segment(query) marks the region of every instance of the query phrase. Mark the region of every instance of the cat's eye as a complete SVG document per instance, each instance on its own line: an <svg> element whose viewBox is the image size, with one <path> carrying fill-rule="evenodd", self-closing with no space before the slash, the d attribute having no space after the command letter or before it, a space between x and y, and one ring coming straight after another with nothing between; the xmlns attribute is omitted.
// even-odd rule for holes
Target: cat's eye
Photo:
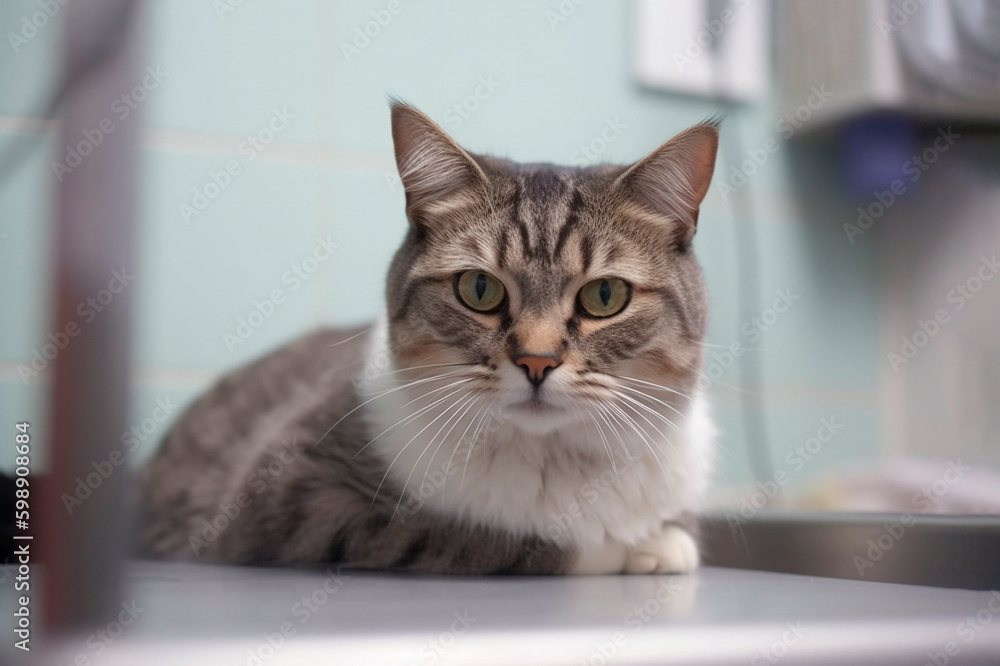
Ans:
<svg viewBox="0 0 1000 666"><path fill-rule="evenodd" d="M580 291L578 295L578 304L583 313L592 317L602 318L611 316L621 311L628 303L631 293L631 287L624 281L617 278L602 278L587 283Z"/></svg>
<svg viewBox="0 0 1000 666"><path fill-rule="evenodd" d="M479 312L491 312L500 308L504 301L506 293L503 285L498 279L482 271L466 271L456 276L454 286L456 294L460 301L468 307Z"/></svg>

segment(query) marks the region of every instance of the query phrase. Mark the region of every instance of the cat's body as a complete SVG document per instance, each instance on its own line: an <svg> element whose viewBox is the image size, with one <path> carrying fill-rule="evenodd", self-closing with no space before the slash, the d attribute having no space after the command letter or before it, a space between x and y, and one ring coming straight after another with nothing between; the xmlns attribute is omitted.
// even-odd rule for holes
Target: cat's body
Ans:
<svg viewBox="0 0 1000 666"><path fill-rule="evenodd" d="M466 154L421 113L400 104L393 108L393 134L412 227L390 270L386 318L370 329L315 333L225 378L182 417L142 475L143 546L151 556L235 562L316 563L448 573L590 573L690 571L698 562L691 521L706 484L714 432L695 382L701 367L707 308L702 278L689 245L714 162L717 135L713 125L701 125L681 135L635 166L579 169L513 163Z"/></svg>
<svg viewBox="0 0 1000 666"><path fill-rule="evenodd" d="M389 521L402 494L394 484L383 486L374 499L386 467L371 451L358 452L371 437L360 410L349 414L361 403L349 378L364 367L361 362L371 337L354 331L318 331L225 378L183 416L167 437L157 457L143 470L143 545L147 554L162 558L243 563L287 563L343 562L367 567L462 573L518 572L522 553L537 552L531 566L553 572L566 566L566 554L493 530L472 528L433 517L423 510ZM323 438L334 422L339 425Z"/></svg>

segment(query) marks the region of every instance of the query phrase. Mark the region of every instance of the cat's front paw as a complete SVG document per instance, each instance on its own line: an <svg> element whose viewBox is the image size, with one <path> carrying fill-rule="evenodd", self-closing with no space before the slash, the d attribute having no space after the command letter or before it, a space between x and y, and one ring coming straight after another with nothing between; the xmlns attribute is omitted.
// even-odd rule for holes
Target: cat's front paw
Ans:
<svg viewBox="0 0 1000 666"><path fill-rule="evenodd" d="M611 539L605 539L600 545L591 545L578 551L570 573L577 575L604 575L621 573L625 564L628 554L625 546Z"/></svg>
<svg viewBox="0 0 1000 666"><path fill-rule="evenodd" d="M667 525L662 531L628 551L623 572L631 574L669 573L690 573L697 569L700 561L697 544L688 532L676 525Z"/></svg>

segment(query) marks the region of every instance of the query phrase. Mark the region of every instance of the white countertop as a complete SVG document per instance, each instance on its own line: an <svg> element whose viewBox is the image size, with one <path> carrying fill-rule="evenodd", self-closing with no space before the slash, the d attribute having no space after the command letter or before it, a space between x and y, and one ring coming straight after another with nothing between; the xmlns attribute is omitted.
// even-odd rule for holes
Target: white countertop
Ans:
<svg viewBox="0 0 1000 666"><path fill-rule="evenodd" d="M694 576L618 576L583 578L439 578L347 572L338 577L323 570L267 569L137 561L128 566L127 604L136 618L107 646L103 637L80 637L66 641L59 653L45 656L47 666L69 664L81 654L97 665L304 664L706 664L925 664L933 653L952 651L948 664L1000 664L1000 593L980 592L849 581L705 567ZM3 622L9 622L10 589L4 589ZM5 638L4 656L12 640Z"/></svg>

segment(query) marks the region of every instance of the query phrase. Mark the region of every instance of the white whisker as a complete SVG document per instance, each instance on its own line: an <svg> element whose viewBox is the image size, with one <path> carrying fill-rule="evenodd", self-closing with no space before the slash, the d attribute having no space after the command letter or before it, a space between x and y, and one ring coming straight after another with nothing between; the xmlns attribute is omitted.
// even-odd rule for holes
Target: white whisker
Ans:
<svg viewBox="0 0 1000 666"><path fill-rule="evenodd" d="M600 425L592 411L588 411L588 414L595 425L604 447L616 477L616 482L620 487L620 478L617 465L614 459L610 444Z"/></svg>
<svg viewBox="0 0 1000 666"><path fill-rule="evenodd" d="M668 489L672 488L670 476L666 472L659 457L656 452L660 448L654 444L651 436L647 432L636 420L623 411L621 406L616 403L610 403L610 406L617 410L619 414L635 427L636 429L660 470L664 479L667 483Z"/></svg>
<svg viewBox="0 0 1000 666"><path fill-rule="evenodd" d="M464 363L456 362L454 363L444 363L430 364L406 367L391 371L377 374L372 377L372 379L384 377L408 371L422 369L438 367L447 367L466 366L475 365L471 363Z"/></svg>
<svg viewBox="0 0 1000 666"><path fill-rule="evenodd" d="M679 432L683 433L683 429L678 426L667 417L644 403L630 396L615 390L615 394L622 399L637 405L655 416Z"/></svg>
<svg viewBox="0 0 1000 666"><path fill-rule="evenodd" d="M392 467L399 458L414 441L421 434L425 431L439 419L443 417L450 410L453 404L436 416L413 435L409 441L401 447L399 451L389 464L383 477L373 496L372 506L374 506L375 501L380 490L391 471ZM461 389L456 390L444 397L446 398L459 393ZM403 490L405 492L405 484Z"/></svg>
<svg viewBox="0 0 1000 666"><path fill-rule="evenodd" d="M683 418L688 419L688 415L681 411L676 407L645 392L634 388L622 385L619 388L639 395L662 405L670 409Z"/></svg>
<svg viewBox="0 0 1000 666"><path fill-rule="evenodd" d="M619 394L620 397L629 401L639 406L663 420L676 429L681 430L677 426L664 416L647 405L641 402L623 394ZM752 475L752 473L738 456L720 443L716 441L715 446L726 453L744 470Z"/></svg>
<svg viewBox="0 0 1000 666"><path fill-rule="evenodd" d="M456 400L444 410L441 414L428 424L428 426L453 410L454 412L441 426L424 448L411 468L411 470L404 482L401 489L399 498L390 520L394 519L399 507L406 492L409 482L420 463L423 457L431 447L447 425L461 410L464 405L472 398L470 397L463 397Z"/></svg>
<svg viewBox="0 0 1000 666"><path fill-rule="evenodd" d="M641 412L636 409L632 404L622 403L622 407L627 407L633 411L655 430L660 437L661 440L672 446L670 439L651 421ZM615 391L616 397L627 400L631 400L630 396L623 395Z"/></svg>
<svg viewBox="0 0 1000 666"><path fill-rule="evenodd" d="M455 391L438 399L430 404L423 407L398 421L384 430L358 450L354 457L355 458L363 452L366 448L391 430L400 425L406 424L412 421L442 402L452 395L454 395L463 389L456 389Z"/></svg>
<svg viewBox="0 0 1000 666"><path fill-rule="evenodd" d="M451 469L451 464L455 454L460 447L463 440L475 420L475 416L473 416L466 427L465 431L455 440L453 448L448 460L443 469L447 478L447 470ZM481 392L475 394L455 423L442 440L438 448L447 440L455 426L457 426L466 415L477 404L484 394ZM441 494L441 501L444 502L444 497L445 489L447 484L446 481L442 483ZM437 452L436 449L434 455L436 458Z"/></svg>
<svg viewBox="0 0 1000 666"><path fill-rule="evenodd" d="M495 398L483 411L475 430L468 449L462 475L460 482L460 489L464 488L464 481L473 449L478 439L481 428L485 425L486 421L492 414L491 410L497 399Z"/></svg>
<svg viewBox="0 0 1000 666"><path fill-rule="evenodd" d="M620 442L630 468L634 476L639 482L643 494L649 499L649 496L642 479L642 475L636 465L628 449L628 446L624 440L623 436L618 431L618 429L609 423L618 438ZM600 409L609 417L614 418L614 416L605 405L600 405ZM619 419L615 419L616 423L621 423Z"/></svg>
<svg viewBox="0 0 1000 666"><path fill-rule="evenodd" d="M449 376L457 373L458 371L414 381L379 393L357 405L342 416L321 436L314 443L310 448L314 448L318 444L343 421L352 414L366 405L375 400L397 391L422 383Z"/></svg>
<svg viewBox="0 0 1000 666"><path fill-rule="evenodd" d="M355 334L337 342L328 345L328 347L334 347L346 343L355 339L369 332L375 328L374 325L366 328Z"/></svg>
<svg viewBox="0 0 1000 666"><path fill-rule="evenodd" d="M449 383L449 384L426 392L417 397L412 399L400 406L400 409L404 408L415 402L423 399L430 395L470 381L473 381L474 378L465 378Z"/></svg>
<svg viewBox="0 0 1000 666"><path fill-rule="evenodd" d="M672 393L686 399L692 399L691 396L685 394L666 386L631 377L615 375L609 375L618 379L627 380L639 383L639 384Z"/></svg>

